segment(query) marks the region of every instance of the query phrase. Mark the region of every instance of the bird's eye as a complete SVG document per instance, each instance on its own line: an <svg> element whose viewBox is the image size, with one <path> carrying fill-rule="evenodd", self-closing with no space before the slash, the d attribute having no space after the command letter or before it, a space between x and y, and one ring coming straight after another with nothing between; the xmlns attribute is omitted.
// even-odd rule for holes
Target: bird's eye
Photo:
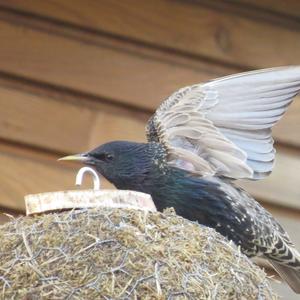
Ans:
<svg viewBox="0 0 300 300"><path fill-rule="evenodd" d="M114 157L112 154L108 153L106 153L105 156L105 160L108 161L112 161Z"/></svg>
<svg viewBox="0 0 300 300"><path fill-rule="evenodd" d="M108 153L99 153L92 155L97 159L99 160L108 162L113 160L114 156L112 154Z"/></svg>

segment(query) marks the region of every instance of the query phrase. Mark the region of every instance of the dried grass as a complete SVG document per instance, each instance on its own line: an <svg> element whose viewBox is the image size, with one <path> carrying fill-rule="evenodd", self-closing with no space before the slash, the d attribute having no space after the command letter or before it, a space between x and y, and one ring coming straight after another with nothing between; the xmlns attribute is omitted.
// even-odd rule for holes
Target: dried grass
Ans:
<svg viewBox="0 0 300 300"><path fill-rule="evenodd" d="M5 299L208 299L277 299L271 291L265 273L256 266L231 243L213 230L188 221L175 215L171 210L162 213L151 213L135 210L103 208L76 210L70 212L56 213L33 217L24 217L16 219L0 227L0 298Z"/></svg>

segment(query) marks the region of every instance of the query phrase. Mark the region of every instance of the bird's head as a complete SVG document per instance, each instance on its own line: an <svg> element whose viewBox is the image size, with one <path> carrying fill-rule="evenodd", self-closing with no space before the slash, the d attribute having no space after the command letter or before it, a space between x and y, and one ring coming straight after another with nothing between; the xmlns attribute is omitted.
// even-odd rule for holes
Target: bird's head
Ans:
<svg viewBox="0 0 300 300"><path fill-rule="evenodd" d="M147 174L151 165L151 154L148 150L148 144L144 143L139 143L124 141L114 141L102 145L90 151L83 153L64 157L58 160L66 160L79 161L86 165L93 167L99 173L119 188L124 188L126 184L133 180L137 183Z"/></svg>

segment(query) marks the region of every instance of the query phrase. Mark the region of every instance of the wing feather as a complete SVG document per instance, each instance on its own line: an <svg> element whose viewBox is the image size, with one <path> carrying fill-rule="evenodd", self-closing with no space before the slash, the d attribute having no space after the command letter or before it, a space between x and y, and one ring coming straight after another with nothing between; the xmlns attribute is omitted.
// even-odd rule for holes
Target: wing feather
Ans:
<svg viewBox="0 0 300 300"><path fill-rule="evenodd" d="M203 176L223 176L234 178L261 179L268 175L273 167L275 155L271 133L271 129L283 115L292 101L294 96L298 94L300 89L300 66L260 70L228 76L205 83L182 88L173 94L165 101L161 105L147 124L147 133L149 141L161 142L166 148L169 154L168 160L171 165L188 170Z"/></svg>

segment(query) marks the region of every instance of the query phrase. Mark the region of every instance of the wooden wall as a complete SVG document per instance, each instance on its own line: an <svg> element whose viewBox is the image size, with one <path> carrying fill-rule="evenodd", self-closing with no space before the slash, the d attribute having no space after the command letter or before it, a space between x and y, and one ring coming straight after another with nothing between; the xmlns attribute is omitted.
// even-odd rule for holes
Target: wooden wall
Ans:
<svg viewBox="0 0 300 300"><path fill-rule="evenodd" d="M279 1L275 0L244 0L210 1L156 0L152 1L130 0L121 1L113 0L42 0L0 0L0 165L0 208L13 214L24 209L23 195L32 193L73 188L74 176L77 165L57 163L56 159L65 154L81 152L109 140L119 139L144 140L144 126L147 119L162 100L175 90L183 86L203 81L223 75L251 69L300 63L300 2L296 0ZM274 130L278 150L276 167L272 175L262 182L242 183L245 187L273 213L290 233L299 249L300 239L298 232L300 227L300 101L299 96L284 118Z"/></svg>

